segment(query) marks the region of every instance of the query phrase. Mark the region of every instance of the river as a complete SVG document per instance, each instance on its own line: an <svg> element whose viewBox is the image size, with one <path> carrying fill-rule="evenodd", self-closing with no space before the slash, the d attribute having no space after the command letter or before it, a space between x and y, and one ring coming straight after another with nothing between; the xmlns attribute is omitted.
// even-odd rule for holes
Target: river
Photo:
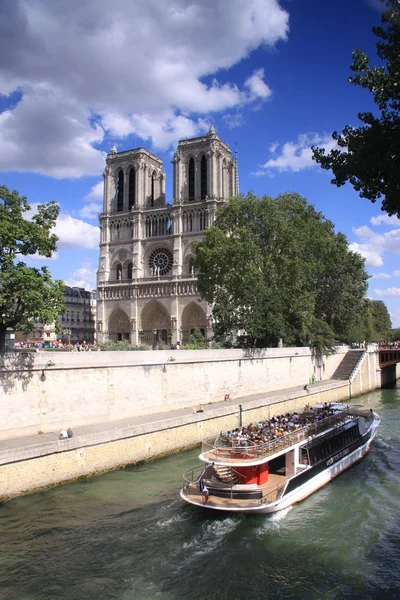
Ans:
<svg viewBox="0 0 400 600"><path fill-rule="evenodd" d="M185 452L160 460L13 500L0 506L0 600L87 600L215 600L340 599L400 599L400 387L378 391L354 400L374 409L381 415L382 422L370 453L362 461L294 508L273 515L233 516L195 508L182 502L178 495L182 472L197 464L198 450Z"/></svg>

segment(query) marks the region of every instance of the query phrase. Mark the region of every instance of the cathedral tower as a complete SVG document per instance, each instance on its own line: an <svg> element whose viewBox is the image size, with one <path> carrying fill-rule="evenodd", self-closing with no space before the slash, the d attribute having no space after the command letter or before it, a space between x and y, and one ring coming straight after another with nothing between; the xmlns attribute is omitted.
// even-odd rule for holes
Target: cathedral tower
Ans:
<svg viewBox="0 0 400 600"><path fill-rule="evenodd" d="M205 229L214 222L216 210L235 193L236 171L229 146L222 142L212 125L207 136L180 141L173 159L173 202L167 203L165 197L165 176L161 159L143 148L117 153L115 147L107 157L104 175L104 205L100 220L101 235L98 286L97 338L100 342L108 340L128 340L133 344L187 343L194 328L199 327L208 340L212 337L211 309L206 302L198 300L196 277L192 266L194 258L194 242L201 241Z"/></svg>

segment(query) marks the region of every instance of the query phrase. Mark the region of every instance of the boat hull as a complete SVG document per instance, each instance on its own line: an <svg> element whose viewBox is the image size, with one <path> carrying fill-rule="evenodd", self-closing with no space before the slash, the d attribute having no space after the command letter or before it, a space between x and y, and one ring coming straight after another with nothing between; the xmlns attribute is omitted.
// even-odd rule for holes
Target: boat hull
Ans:
<svg viewBox="0 0 400 600"><path fill-rule="evenodd" d="M195 500L184 494L183 488L180 493L182 499L191 504L205 508L228 512L244 512L254 514L260 513L265 514L277 512L287 508L303 500L328 483L347 469L363 458L368 451L375 436L377 427L380 423L380 419L375 419L364 444L359 445L355 450L335 462L314 476L291 492L271 503L248 507L235 507L234 505L224 506L216 506Z"/></svg>

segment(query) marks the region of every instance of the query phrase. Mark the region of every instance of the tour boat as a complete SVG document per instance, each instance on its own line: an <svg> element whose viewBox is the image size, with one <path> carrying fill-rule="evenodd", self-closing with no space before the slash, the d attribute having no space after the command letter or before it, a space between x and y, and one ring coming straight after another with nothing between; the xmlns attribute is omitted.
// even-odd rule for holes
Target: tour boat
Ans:
<svg viewBox="0 0 400 600"><path fill-rule="evenodd" d="M183 486L180 492L182 499L193 505L220 511L259 513L271 513L287 508L309 496L364 456L368 452L381 418L371 409L337 403L312 406L309 410L286 416L297 423L289 423L294 430L262 444L246 443L240 437L241 445L233 438L221 433L216 439L202 441L201 466L186 472L183 477Z"/></svg>

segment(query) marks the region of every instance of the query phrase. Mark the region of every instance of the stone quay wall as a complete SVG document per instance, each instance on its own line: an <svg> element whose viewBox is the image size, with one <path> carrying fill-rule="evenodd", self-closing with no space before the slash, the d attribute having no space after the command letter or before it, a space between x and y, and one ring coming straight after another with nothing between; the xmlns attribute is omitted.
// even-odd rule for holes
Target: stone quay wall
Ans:
<svg viewBox="0 0 400 600"><path fill-rule="evenodd" d="M251 422L270 418L274 415L288 412L303 408L306 403L342 401L349 398L349 382L336 381L327 383L309 394L302 390L294 392L282 392L267 399L259 399L246 403L241 411L239 405L229 405L212 409L200 414L190 414L161 421L139 425L123 429L114 429L94 434L84 435L66 440L57 440L48 443L35 446L14 448L0 452L0 501L11 499L10 498L81 478L97 475L101 473L165 455L198 445L203 439L215 436L221 431L226 431Z"/></svg>
<svg viewBox="0 0 400 600"><path fill-rule="evenodd" d="M308 348L272 348L251 353L241 350L157 351L64 353L58 352L20 353L7 353L0 358L0 440L98 423L105 423L121 419L170 411L221 401L228 392L233 398L289 388L307 383L314 371L319 381L329 380L346 353L347 347L340 347L334 355L326 357L318 364ZM55 366L48 366L50 360Z"/></svg>

